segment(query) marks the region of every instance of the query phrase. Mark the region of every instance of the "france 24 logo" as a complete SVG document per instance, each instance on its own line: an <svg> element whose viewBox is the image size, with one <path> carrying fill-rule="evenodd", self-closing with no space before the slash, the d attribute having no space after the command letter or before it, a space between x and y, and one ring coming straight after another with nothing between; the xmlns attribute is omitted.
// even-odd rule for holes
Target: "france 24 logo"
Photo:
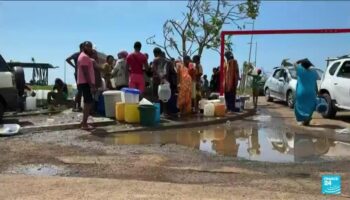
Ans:
<svg viewBox="0 0 350 200"><path fill-rule="evenodd" d="M328 194L337 195L341 194L341 176L339 175L322 175L322 194Z"/></svg>

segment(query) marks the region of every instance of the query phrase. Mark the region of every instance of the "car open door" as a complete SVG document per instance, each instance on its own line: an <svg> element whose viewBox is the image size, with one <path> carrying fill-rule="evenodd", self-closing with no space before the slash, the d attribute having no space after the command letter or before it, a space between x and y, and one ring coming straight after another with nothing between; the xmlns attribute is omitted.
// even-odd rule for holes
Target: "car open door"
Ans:
<svg viewBox="0 0 350 200"><path fill-rule="evenodd" d="M289 77L287 71L284 69L282 69L280 73L280 76L278 82L278 98L282 99L280 100L284 100L286 99L285 96L286 96L285 92L288 87L288 83Z"/></svg>
<svg viewBox="0 0 350 200"><path fill-rule="evenodd" d="M337 100L337 103L340 108L350 109L350 61L345 61L338 70L336 74L336 76L333 81L334 87L334 95Z"/></svg>

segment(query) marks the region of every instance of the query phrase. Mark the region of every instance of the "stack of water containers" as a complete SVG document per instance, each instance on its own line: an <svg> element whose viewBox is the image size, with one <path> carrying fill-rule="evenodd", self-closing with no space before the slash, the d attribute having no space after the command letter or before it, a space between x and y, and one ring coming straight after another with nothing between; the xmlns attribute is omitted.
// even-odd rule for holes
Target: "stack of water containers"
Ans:
<svg viewBox="0 0 350 200"><path fill-rule="evenodd" d="M122 91L123 91L122 96L122 101L124 104L124 118L125 122L130 123L139 123L140 121L140 116L138 108L139 98L140 91L136 89L128 88L123 88Z"/></svg>
<svg viewBox="0 0 350 200"><path fill-rule="evenodd" d="M139 103L140 90L129 88L123 88L121 94L121 101L115 103L115 117L117 121L131 123L139 123L144 126L153 126L160 122L160 104L154 104L146 99L142 99Z"/></svg>

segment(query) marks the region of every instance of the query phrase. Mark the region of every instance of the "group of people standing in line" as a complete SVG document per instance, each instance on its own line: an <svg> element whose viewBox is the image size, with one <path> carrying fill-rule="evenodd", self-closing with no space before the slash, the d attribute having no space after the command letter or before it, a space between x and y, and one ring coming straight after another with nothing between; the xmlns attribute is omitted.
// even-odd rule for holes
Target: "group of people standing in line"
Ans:
<svg viewBox="0 0 350 200"><path fill-rule="evenodd" d="M81 125L81 129L92 129L93 127L87 124L88 117L91 112L94 103L102 92L100 88L104 86L106 90L121 89L125 87L138 89L144 98L147 94L145 93L146 87L150 88L151 98L152 102L159 102L158 93L158 86L164 83L168 83L171 90L171 96L168 102L161 104L161 109L165 115L172 115L180 113L181 116L199 112L198 103L202 96L208 97L210 92L216 92L220 86L218 70L213 74L210 86L206 75L203 76L203 69L200 56L195 54L192 59L188 56L184 56L182 60L168 59L165 53L159 48L154 48L153 52L154 56L154 60L148 64L148 54L141 53L142 44L139 42L134 42L134 52L130 53L123 51L119 52L116 59L111 55L107 55L105 63L101 65L96 50L94 50L91 42L87 41L80 44L80 51L70 56L66 60L75 70L74 74L77 84L78 91L75 98L75 111L83 110L83 119ZM225 79L224 83L226 104L228 112L236 112L235 105L235 100L236 90L239 78L238 62L234 59L232 52L226 52L225 55L227 62L225 66ZM80 104L82 95L84 99L84 107L82 110Z"/></svg>

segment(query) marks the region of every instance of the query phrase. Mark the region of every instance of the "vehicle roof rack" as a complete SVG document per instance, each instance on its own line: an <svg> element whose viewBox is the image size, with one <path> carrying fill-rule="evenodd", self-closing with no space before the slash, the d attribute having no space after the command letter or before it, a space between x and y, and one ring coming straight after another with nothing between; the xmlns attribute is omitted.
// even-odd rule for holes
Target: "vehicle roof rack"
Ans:
<svg viewBox="0 0 350 200"><path fill-rule="evenodd" d="M350 54L346 55L345 55L338 57L338 59L349 58L350 58Z"/></svg>
<svg viewBox="0 0 350 200"><path fill-rule="evenodd" d="M346 55L330 58L327 58L326 61L332 61L346 58L350 58L350 54Z"/></svg>

